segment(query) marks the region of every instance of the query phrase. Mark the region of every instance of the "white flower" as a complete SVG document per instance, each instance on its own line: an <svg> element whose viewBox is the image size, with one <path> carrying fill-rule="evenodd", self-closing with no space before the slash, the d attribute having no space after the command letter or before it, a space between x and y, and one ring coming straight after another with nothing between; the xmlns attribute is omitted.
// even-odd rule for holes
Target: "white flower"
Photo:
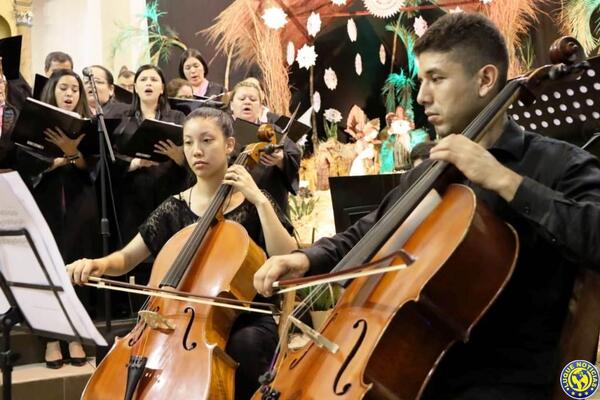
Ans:
<svg viewBox="0 0 600 400"><path fill-rule="evenodd" d="M312 109L313 109L315 113L318 113L320 111L321 105L321 97L319 92L317 91L316 90L313 94L312 101Z"/></svg>
<svg viewBox="0 0 600 400"><path fill-rule="evenodd" d="M385 65L386 59L386 53L385 48L383 44L380 45L379 54L379 58L382 65Z"/></svg>
<svg viewBox="0 0 600 400"><path fill-rule="evenodd" d="M362 63L362 59L360 54L358 53L355 58L355 70L358 76L359 74L359 77L362 73L363 68Z"/></svg>
<svg viewBox="0 0 600 400"><path fill-rule="evenodd" d="M315 65L316 60L317 56L314 46L310 46L305 44L302 48L298 50L296 60L301 68L309 69L310 67Z"/></svg>
<svg viewBox="0 0 600 400"><path fill-rule="evenodd" d="M458 6L455 8L448 11L451 13L459 13L464 12L463 9Z"/></svg>
<svg viewBox="0 0 600 400"><path fill-rule="evenodd" d="M427 21L421 16L420 16L416 18L415 19L413 26L415 32L418 37L420 37L424 34L428 27Z"/></svg>
<svg viewBox="0 0 600 400"><path fill-rule="evenodd" d="M337 86L338 82L336 73L335 72L332 68L327 68L324 73L324 81L326 85L327 88L331 90L335 90Z"/></svg>
<svg viewBox="0 0 600 400"><path fill-rule="evenodd" d="M342 119L342 115L341 114L337 109L331 108L324 111L324 115L327 121L335 123L339 123Z"/></svg>
<svg viewBox="0 0 600 400"><path fill-rule="evenodd" d="M288 65L290 65L290 66L294 63L295 59L295 47L293 43L294 42L289 41L287 47L287 57L286 57Z"/></svg>
<svg viewBox="0 0 600 400"><path fill-rule="evenodd" d="M362 0L370 14L382 18L386 18L390 17L398 12L405 4L405 0Z"/></svg>
<svg viewBox="0 0 600 400"><path fill-rule="evenodd" d="M313 12L312 12L309 17L307 21L307 30L308 34L314 37L315 37L320 30L321 28L321 21L320 14Z"/></svg>
<svg viewBox="0 0 600 400"><path fill-rule="evenodd" d="M262 17L265 23L269 28L277 30L283 27L287 22L287 14L279 7L272 7L265 10Z"/></svg>
<svg viewBox="0 0 600 400"><path fill-rule="evenodd" d="M345 5L347 0L331 0L331 1L334 5L341 6Z"/></svg>
<svg viewBox="0 0 600 400"><path fill-rule="evenodd" d="M347 23L347 31L351 42L355 42L357 38L357 28L355 23L353 19L351 18L350 18Z"/></svg>

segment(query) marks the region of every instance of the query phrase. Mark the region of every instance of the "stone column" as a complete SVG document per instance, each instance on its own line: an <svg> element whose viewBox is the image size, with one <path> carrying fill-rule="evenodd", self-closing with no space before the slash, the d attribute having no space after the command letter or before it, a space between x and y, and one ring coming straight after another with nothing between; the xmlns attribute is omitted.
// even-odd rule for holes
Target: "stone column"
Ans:
<svg viewBox="0 0 600 400"><path fill-rule="evenodd" d="M20 67L20 71L25 78L31 85L33 84L31 64L31 30L33 19L33 15L32 6L33 0L14 0L14 5L15 17L17 28L17 34L22 35L22 43Z"/></svg>

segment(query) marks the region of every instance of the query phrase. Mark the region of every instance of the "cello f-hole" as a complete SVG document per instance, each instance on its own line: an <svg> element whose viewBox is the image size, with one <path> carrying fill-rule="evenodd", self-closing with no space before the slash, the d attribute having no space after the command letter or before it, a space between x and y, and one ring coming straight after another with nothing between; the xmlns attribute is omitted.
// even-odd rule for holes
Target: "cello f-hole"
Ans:
<svg viewBox="0 0 600 400"><path fill-rule="evenodd" d="M358 338L348 356L344 361L340 369L336 375L333 385L333 390L336 395L345 395L348 391L352 385L351 383L346 383L341 390L338 389L341 378L345 370L356 354L364 339L366 335L367 329L367 323L364 319L360 319L353 324L353 329L362 329Z"/></svg>
<svg viewBox="0 0 600 400"><path fill-rule="evenodd" d="M197 344L198 343L194 342L188 345L188 337L193 323L195 319L195 311L193 307L186 307L184 311L186 313L190 312L191 313L190 318L183 337L183 343L182 343L185 350L190 351L196 348Z"/></svg>

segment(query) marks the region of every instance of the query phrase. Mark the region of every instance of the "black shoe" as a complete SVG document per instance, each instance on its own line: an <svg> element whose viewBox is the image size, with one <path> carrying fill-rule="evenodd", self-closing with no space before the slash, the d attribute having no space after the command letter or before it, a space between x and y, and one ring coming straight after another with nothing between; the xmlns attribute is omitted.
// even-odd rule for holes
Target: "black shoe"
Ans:
<svg viewBox="0 0 600 400"><path fill-rule="evenodd" d="M76 358L71 358L69 359L69 363L74 366L84 366L87 362L87 358L85 357L78 357Z"/></svg>
<svg viewBox="0 0 600 400"><path fill-rule="evenodd" d="M57 359L59 360L49 361L45 361L46 365L47 368L54 369L58 369L62 367L64 363L64 360L62 359Z"/></svg>

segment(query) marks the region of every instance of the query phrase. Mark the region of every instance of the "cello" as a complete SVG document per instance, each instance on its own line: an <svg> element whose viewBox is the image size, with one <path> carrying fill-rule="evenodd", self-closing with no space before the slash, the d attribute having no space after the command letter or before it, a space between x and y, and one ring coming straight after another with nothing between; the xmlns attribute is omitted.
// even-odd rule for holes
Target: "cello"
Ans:
<svg viewBox="0 0 600 400"><path fill-rule="evenodd" d="M234 374L237 363L224 351L230 330L241 309L245 311L256 294L252 286L253 272L266 260L263 250L254 243L241 225L223 218L222 209L233 187L222 184L198 222L179 231L163 246L154 263L149 284L152 292L168 292L160 297L153 296L139 313L139 321L132 331L124 337L118 338L106 357L99 365L85 387L82 399L163 399L167 396L176 399L202 398L207 399L232 399L234 395ZM259 133L262 143L251 145L237 157L235 164L244 166L249 159L258 160L260 153L274 147L274 131L260 128ZM186 299L185 294L193 294ZM260 312L273 313L266 310Z"/></svg>
<svg viewBox="0 0 600 400"><path fill-rule="evenodd" d="M324 283L333 274L347 278L346 272L366 263L382 270L392 266L402 266L389 273L360 277L352 281L319 331L310 333L311 342L301 349L279 354L276 364L253 399L271 400L280 398L288 400L315 399L420 399L439 363L454 343L468 341L472 330L497 298L511 277L519 251L519 241L515 230L492 213L468 186L453 183L459 179L453 166L443 161L433 161L416 181L388 210L343 258L329 275L279 281L277 286L297 287L313 282ZM551 60L559 65L542 67L527 77L521 77L509 82L465 129L462 133L473 141L481 141L487 131L517 98L527 103L549 81L561 78L574 78L587 68L587 62L580 62L583 51L573 38L563 38L553 44ZM325 289L319 287L305 302L309 303ZM303 303L292 315L297 319L304 307ZM466 277L484 277L475 283Z"/></svg>

